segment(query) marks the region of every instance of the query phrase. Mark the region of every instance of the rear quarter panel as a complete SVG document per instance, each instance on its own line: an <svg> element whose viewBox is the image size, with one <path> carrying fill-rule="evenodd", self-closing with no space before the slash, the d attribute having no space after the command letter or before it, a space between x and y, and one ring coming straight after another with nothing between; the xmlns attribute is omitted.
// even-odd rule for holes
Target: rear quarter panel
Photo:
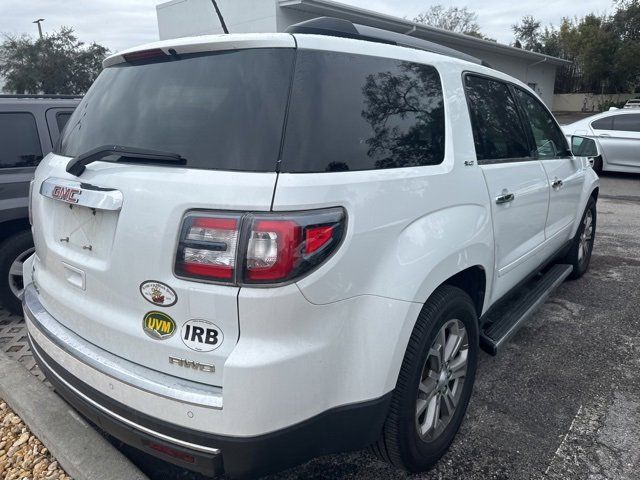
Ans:
<svg viewBox="0 0 640 480"><path fill-rule="evenodd" d="M463 65L442 56L420 51L363 42L351 42L364 44L355 53L368 54L393 57L403 60L434 65L440 73L445 99L446 144L444 161L441 165L381 170L306 174L280 174L274 198L273 210L278 211L342 206L347 210L348 224L344 244L327 263L297 283L308 301L317 304L326 304L361 295L374 295L413 302L424 303L434 290L447 279L468 267L479 265L487 272L487 289L491 288L494 265L493 233L488 193L481 171L475 163L475 152L461 76ZM349 44L324 40L321 46L341 51L349 51ZM465 161L474 163L465 167Z"/></svg>

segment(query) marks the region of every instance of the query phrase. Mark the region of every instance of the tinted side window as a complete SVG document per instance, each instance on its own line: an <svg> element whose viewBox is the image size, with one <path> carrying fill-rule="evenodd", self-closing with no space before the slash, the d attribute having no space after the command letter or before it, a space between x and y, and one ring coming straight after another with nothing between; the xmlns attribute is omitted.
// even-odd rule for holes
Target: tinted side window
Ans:
<svg viewBox="0 0 640 480"><path fill-rule="evenodd" d="M539 158L553 158L569 154L568 150L568 146L564 135L551 115L541 103L529 93L517 88L515 90L528 119L536 145L536 151Z"/></svg>
<svg viewBox="0 0 640 480"><path fill-rule="evenodd" d="M283 172L316 172L379 169L441 164L444 158L445 139L444 124L444 103L439 75L434 67L389 59L333 52L300 51L298 55L281 168Z"/></svg>
<svg viewBox="0 0 640 480"><path fill-rule="evenodd" d="M43 157L35 118L29 113L0 113L0 168L36 166Z"/></svg>
<svg viewBox="0 0 640 480"><path fill-rule="evenodd" d="M613 116L613 129L616 130L621 131L640 132L640 114L629 114L625 115L619 115Z"/></svg>
<svg viewBox="0 0 640 480"><path fill-rule="evenodd" d="M59 132L63 132L62 131L69 119L72 113L73 112L58 112L56 115L56 121Z"/></svg>
<svg viewBox="0 0 640 480"><path fill-rule="evenodd" d="M530 157L528 141L518 113L517 107L508 87L505 83L487 78L467 75L465 83L476 151L477 161L490 160L506 160Z"/></svg>
<svg viewBox="0 0 640 480"><path fill-rule="evenodd" d="M610 116L608 117L602 118L591 123L591 127L594 129L603 130L612 130L613 128L613 118L614 117Z"/></svg>

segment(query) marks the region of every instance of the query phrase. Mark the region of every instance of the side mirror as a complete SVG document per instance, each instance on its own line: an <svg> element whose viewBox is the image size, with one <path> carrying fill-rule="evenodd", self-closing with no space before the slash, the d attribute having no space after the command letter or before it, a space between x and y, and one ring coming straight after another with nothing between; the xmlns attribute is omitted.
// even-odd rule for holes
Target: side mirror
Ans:
<svg viewBox="0 0 640 480"><path fill-rule="evenodd" d="M600 154L598 148L596 141L594 139L580 136L575 136L575 135L571 137L571 150L573 155L577 157L588 157L592 159L596 157Z"/></svg>

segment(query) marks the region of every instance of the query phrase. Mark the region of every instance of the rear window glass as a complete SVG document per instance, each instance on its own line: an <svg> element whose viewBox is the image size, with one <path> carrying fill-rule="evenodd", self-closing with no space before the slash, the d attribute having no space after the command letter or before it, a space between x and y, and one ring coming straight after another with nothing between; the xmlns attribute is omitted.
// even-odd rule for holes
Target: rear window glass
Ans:
<svg viewBox="0 0 640 480"><path fill-rule="evenodd" d="M62 132L64 128L72 114L72 112L58 112L56 115L56 121L59 133L60 132Z"/></svg>
<svg viewBox="0 0 640 480"><path fill-rule="evenodd" d="M100 146L117 145L175 153L187 159L187 168L255 171L274 171L278 158L294 53L293 49L274 49L242 50L186 55L176 59L135 64L120 64L104 69L70 119L61 139L59 153L68 156L77 156Z"/></svg>
<svg viewBox="0 0 640 480"><path fill-rule="evenodd" d="M36 166L43 157L35 118L32 114L20 112L21 113L0 113L0 168L21 167L27 167Z"/></svg>
<svg viewBox="0 0 640 480"><path fill-rule="evenodd" d="M440 164L444 160L445 128L443 95L439 75L434 67L391 59L341 53L300 50L298 56L286 132L281 172L321 172L367 170Z"/></svg>

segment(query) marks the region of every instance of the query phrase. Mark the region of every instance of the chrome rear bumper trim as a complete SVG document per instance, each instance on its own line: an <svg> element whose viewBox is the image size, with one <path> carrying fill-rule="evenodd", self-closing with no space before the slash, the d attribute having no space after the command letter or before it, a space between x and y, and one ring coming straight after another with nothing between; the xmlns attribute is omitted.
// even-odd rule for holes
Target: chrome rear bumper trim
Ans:
<svg viewBox="0 0 640 480"><path fill-rule="evenodd" d="M78 390L63 378L38 354L38 350L32 339L33 354L37 357L38 362L44 364L48 372L55 375L56 379L77 396L94 407L98 409L107 415L135 429L157 438L173 444L193 450L215 455L220 455L220 449L195 444L171 437L150 429L121 416L100 404L95 401Z"/></svg>
<svg viewBox="0 0 640 480"><path fill-rule="evenodd" d="M98 372L130 386L168 399L201 407L216 409L222 409L223 404L222 389L218 387L210 386L182 379L153 370L134 363L112 354L86 341L62 325L47 312L40 302L34 284L29 284L24 291L23 303L25 316L37 331L56 346L67 354Z"/></svg>

